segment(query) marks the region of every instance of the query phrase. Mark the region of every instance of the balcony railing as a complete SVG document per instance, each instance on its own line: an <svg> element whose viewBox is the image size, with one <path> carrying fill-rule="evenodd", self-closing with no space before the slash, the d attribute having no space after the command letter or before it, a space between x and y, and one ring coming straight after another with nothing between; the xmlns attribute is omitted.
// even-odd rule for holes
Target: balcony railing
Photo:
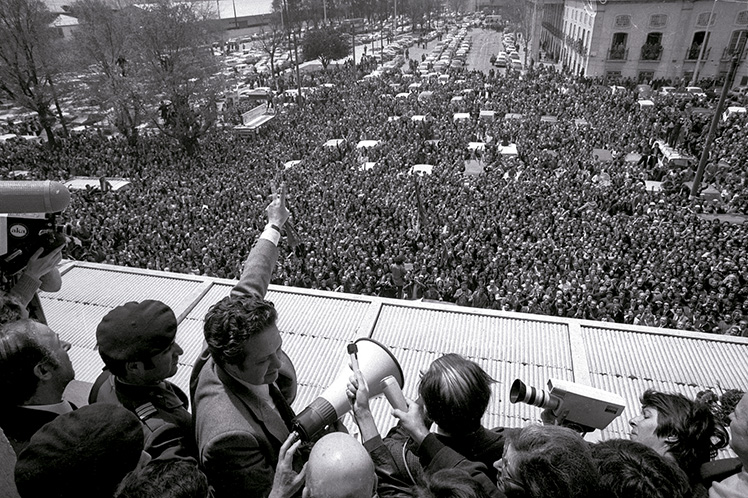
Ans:
<svg viewBox="0 0 748 498"><path fill-rule="evenodd" d="M644 61L659 61L661 58L663 49L661 45L657 44L646 44L642 46L641 51L640 59Z"/></svg>
<svg viewBox="0 0 748 498"><path fill-rule="evenodd" d="M627 60L628 56L628 49L623 47L613 47L608 52L608 60L623 61Z"/></svg>

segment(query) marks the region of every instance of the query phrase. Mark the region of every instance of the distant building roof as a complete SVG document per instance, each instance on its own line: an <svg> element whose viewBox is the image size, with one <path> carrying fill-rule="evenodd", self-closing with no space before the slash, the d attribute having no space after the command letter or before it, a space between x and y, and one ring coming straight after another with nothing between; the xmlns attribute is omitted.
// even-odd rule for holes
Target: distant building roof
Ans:
<svg viewBox="0 0 748 498"><path fill-rule="evenodd" d="M236 9L236 18L268 14L272 12L272 0L215 0L215 2L210 0L213 5L217 4L221 19L227 19L234 18L234 6Z"/></svg>
<svg viewBox="0 0 748 498"><path fill-rule="evenodd" d="M58 28L72 26L77 26L79 23L77 18L64 14L59 14L52 23L53 26Z"/></svg>

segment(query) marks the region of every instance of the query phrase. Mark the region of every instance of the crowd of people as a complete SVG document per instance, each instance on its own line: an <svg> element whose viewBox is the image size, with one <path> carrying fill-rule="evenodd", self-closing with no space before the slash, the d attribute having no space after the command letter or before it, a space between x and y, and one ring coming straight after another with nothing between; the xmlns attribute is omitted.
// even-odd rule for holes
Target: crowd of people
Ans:
<svg viewBox="0 0 748 498"><path fill-rule="evenodd" d="M698 156L707 137L708 115L694 109L710 105L663 96L654 107L640 107L633 92L611 92L609 87L537 66L522 74L451 70L448 81L397 73L364 79L350 64L344 70L315 77L320 86L299 106L278 99L273 103L275 118L249 137L221 127L203 139L198 154L186 155L162 136L143 136L136 146L92 132L62 140L56 150L19 139L0 144L0 174L4 180L23 170L32 178L62 180L77 176L129 179L131 188L73 191L71 205L56 221L69 226L69 244L46 255L36 250L21 274L6 280L0 298L0 487L9 496L181 497L426 498L594 498L733 498L748 495L748 398L736 389L719 396L707 391L695 398L649 390L641 394L641 413L630 420L630 439L590 444L551 411L543 412L544 424L518 428L488 428L481 425L495 381L477 363L448 352L431 363L419 380L419 399L391 412L399 423L386 435L379 435L369 405L369 385L354 363L346 390L360 435L360 442L333 424L301 438L292 405L298 388L292 360L284 352L274 305L264 299L269 283L468 306L748 336L748 225L718 220L717 214L740 220L748 211L746 115L722 120L703 179L722 200L690 199L686 183L694 179L694 165L669 163L657 141ZM64 258L239 279L231 294L211 307L204 319L205 349L195 363L188 394L170 382L183 351L176 340L177 320L172 308L159 301L121 303L102 318L96 329L96 348L106 367L91 388L87 406L76 407L63 396L75 373L66 344L47 324L36 291L58 291L63 283L56 266ZM15 123L7 131L29 135L34 123ZM729 445L738 458L714 460L717 451ZM430 176L410 173L415 164L433 165ZM361 140L378 140L374 147L358 148ZM480 117L481 110L495 111L495 118ZM249 240L256 244L242 265ZM512 143L519 154L503 154Z"/></svg>
<svg viewBox="0 0 748 498"><path fill-rule="evenodd" d="M186 156L161 136L143 136L137 148L90 132L64 141L56 152L23 141L1 144L0 171L28 170L37 178L66 179L77 175L126 178L133 183L128 190L74 192L72 202L59 221L73 225L74 242L66 247L67 258L236 279L241 269L232 256L258 227L270 183L283 178L291 190L305 195L289 199L299 242L282 247L283 256L272 283L325 290L451 302L460 305L735 335L748 335L748 230L745 224L717 221L714 215L730 214L737 219L748 212L748 180L742 167L748 159L744 114L721 121L702 183L715 188L722 200L690 199L685 183L694 179L695 166L669 165L653 145L656 140L668 141L677 147L700 155L708 129L705 115L691 111L708 104L658 96L654 107L639 107L634 92L610 92L610 88L537 65L527 72L490 73L451 69L449 82L396 73L366 80L351 69L320 75L315 79L335 86L318 88L301 106L288 105L251 137L234 135L230 129L219 129L203 139L198 155ZM414 164L433 164L433 174L421 177L408 174ZM466 176L465 160L479 160L483 173ZM501 155L500 144L516 144L519 156ZM395 97L416 80L422 84L406 98ZM662 180L662 191L647 190L646 180ZM359 140L380 140L372 149L357 149ZM594 149L610 151L613 160L595 158ZM480 119L480 110L495 110L495 120ZM469 142L486 142L483 151L468 150ZM454 112L470 112L470 120L453 120ZM336 147L322 146L329 139L346 139ZM406 269L396 283L393 267ZM290 160L302 161L287 170L283 165ZM522 115L519 119L501 119L507 113ZM377 163L371 170L361 167L364 162Z"/></svg>
<svg viewBox="0 0 748 498"><path fill-rule="evenodd" d="M65 398L66 388L76 375L65 342L46 324L43 317L11 293L0 294L0 387L5 395L0 402L0 480L4 495L21 498L90 496L120 498L214 498L244 496L279 498L595 498L603 495L618 498L736 498L748 493L748 397L737 389L718 397L704 391L696 401L680 394L646 390L641 397L641 414L630 420L630 439L590 444L581 436L594 428L580 428L563 402L542 412L543 425L491 429L481 426L496 381L475 362L449 352L433 361L419 380L418 397L391 410L398 423L384 438L378 432L369 404L369 382L354 360L345 392L360 433L360 441L340 425L336 408L312 404L311 416L297 415L291 406L298 388L293 361L283 352L275 305L265 299L271 277L278 264L280 236L289 218L286 184L281 184L266 209L267 221L243 265L241 277L228 296L210 306L204 319L205 348L193 366L189 396L168 380L175 375L182 349L176 340L177 320L173 310L161 301L128 302L111 309L96 326L96 345L106 367L91 388L87 406L77 407ZM30 293L49 275L55 276L60 253L42 257L35 252L34 281L25 286ZM729 445L738 457L713 460L718 450ZM729 433L720 421L729 413Z"/></svg>

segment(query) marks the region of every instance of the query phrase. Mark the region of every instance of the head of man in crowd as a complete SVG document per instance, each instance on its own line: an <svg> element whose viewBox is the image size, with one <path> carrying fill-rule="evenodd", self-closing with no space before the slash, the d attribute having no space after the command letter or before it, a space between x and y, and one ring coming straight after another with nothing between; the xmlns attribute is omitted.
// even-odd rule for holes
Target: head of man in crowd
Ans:
<svg viewBox="0 0 748 498"><path fill-rule="evenodd" d="M600 491L613 498L685 498L690 496L691 490L687 475L671 460L667 459L652 449L640 443L623 439L612 439L591 446L592 454L600 473Z"/></svg>
<svg viewBox="0 0 748 498"><path fill-rule="evenodd" d="M113 498L207 498L209 489L206 476L191 462L179 459L171 459L167 460L153 460L146 465L138 468L127 475L121 483Z"/></svg>
<svg viewBox="0 0 748 498"><path fill-rule="evenodd" d="M282 342L279 329L276 325L277 313L272 302L250 295L227 297L215 304L206 315L204 329L205 336L211 355L216 363L234 378L253 385L271 384L277 380L280 369L283 363L281 350Z"/></svg>
<svg viewBox="0 0 748 498"><path fill-rule="evenodd" d="M335 432L324 436L315 444L310 454L306 470L306 478L303 498L370 498L376 495L377 480L374 464L365 448L354 438L347 434L339 432Z"/></svg>
<svg viewBox="0 0 748 498"><path fill-rule="evenodd" d="M70 344L61 340L58 335L45 325L30 319L26 319L4 324L0 330L0 389L3 393L3 403L11 406L34 405L49 405L61 402L65 387L74 379L75 374L68 352Z"/></svg>
<svg viewBox="0 0 748 498"><path fill-rule="evenodd" d="M176 374L178 366L178 358L184 352L175 340L177 329L177 320L171 308L160 301L148 300L141 302L130 302L115 308L106 315L98 325L96 335L100 356L111 373L126 383L138 385L155 384Z"/></svg>
<svg viewBox="0 0 748 498"><path fill-rule="evenodd" d="M423 401L427 414L441 429L452 435L468 434L480 428L481 420L490 400L492 379L478 364L451 352L435 360L421 378L419 386L419 393Z"/></svg>
<svg viewBox="0 0 748 498"><path fill-rule="evenodd" d="M505 445L503 458L494 464L499 472L499 488L507 497L540 498L592 498L597 496L599 477L588 443L583 440L578 433L565 427L552 425L530 425L510 435L508 443Z"/></svg>
<svg viewBox="0 0 748 498"><path fill-rule="evenodd" d="M148 457L143 451L144 436L139 419L125 408L113 404L97 403L59 416L44 426L32 437L28 446L20 453L15 469L15 481L21 498L55 497L60 498L85 496L98 497L112 496L123 478L140 464L147 463Z"/></svg>

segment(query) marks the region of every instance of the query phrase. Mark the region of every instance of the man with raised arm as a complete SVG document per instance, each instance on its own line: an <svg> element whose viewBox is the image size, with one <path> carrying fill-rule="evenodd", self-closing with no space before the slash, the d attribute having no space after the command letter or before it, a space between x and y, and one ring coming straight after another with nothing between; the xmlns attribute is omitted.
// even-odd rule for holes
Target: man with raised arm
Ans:
<svg viewBox="0 0 748 498"><path fill-rule="evenodd" d="M190 385L195 417L195 432L201 467L208 477L215 498L244 496L265 497L270 493L282 445L291 435L291 421L295 415L290 405L295 395L296 381L292 364L282 350L282 340L276 323L277 313L272 303L264 299L277 258L280 232L289 215L285 205L285 189L279 194L273 193L273 200L266 210L268 222L246 261L241 279L228 296L214 305L205 316L204 332L208 347L195 364ZM299 452L293 462L293 467L298 473L304 463L306 452Z"/></svg>

